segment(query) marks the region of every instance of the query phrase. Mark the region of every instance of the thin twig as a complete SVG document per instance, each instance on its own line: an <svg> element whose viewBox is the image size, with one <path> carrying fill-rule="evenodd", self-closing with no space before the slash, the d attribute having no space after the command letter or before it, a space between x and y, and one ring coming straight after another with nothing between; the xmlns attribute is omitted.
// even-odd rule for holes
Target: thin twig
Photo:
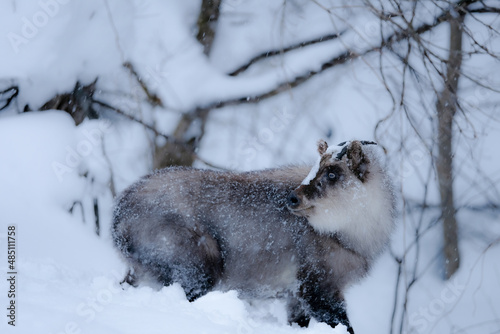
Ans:
<svg viewBox="0 0 500 334"><path fill-rule="evenodd" d="M132 63L128 62L123 63L123 67L127 68L134 77L139 84L146 95L147 96L147 100L153 107L157 106L164 107L163 103L161 99L156 93L152 93L149 89L147 85L142 79L135 69Z"/></svg>
<svg viewBox="0 0 500 334"><path fill-rule="evenodd" d="M171 141L172 140L169 136L164 134L160 132L154 127L148 124L132 115L120 109L110 105L102 101L96 100L95 98L92 102L107 109L112 110L125 117L135 122L140 124L146 128L150 130L157 136L163 137L167 140ZM175 143L178 144L183 144L181 143Z"/></svg>

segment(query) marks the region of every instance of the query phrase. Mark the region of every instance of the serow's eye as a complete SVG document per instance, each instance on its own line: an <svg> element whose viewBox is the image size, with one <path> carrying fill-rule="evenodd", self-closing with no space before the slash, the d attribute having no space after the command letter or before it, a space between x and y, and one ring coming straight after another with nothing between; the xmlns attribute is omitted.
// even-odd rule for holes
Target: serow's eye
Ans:
<svg viewBox="0 0 500 334"><path fill-rule="evenodd" d="M336 174L332 172L331 171L328 175L328 177L331 181L332 180L336 179Z"/></svg>

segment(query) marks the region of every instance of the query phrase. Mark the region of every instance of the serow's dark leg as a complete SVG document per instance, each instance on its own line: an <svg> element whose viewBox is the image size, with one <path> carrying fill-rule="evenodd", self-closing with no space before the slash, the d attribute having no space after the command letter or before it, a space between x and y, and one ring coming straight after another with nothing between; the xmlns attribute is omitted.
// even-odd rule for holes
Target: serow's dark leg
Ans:
<svg viewBox="0 0 500 334"><path fill-rule="evenodd" d="M307 296L306 297L311 310L310 315L320 322L325 322L333 328L340 323L346 326L350 334L355 334L347 316L344 299L337 293L333 294L335 295L327 294L314 293Z"/></svg>
<svg viewBox="0 0 500 334"><path fill-rule="evenodd" d="M305 309L309 309L308 308L304 301L298 299L298 298L290 296L288 300L287 306L288 320L289 324L296 323L301 327L308 327L310 321L310 317Z"/></svg>

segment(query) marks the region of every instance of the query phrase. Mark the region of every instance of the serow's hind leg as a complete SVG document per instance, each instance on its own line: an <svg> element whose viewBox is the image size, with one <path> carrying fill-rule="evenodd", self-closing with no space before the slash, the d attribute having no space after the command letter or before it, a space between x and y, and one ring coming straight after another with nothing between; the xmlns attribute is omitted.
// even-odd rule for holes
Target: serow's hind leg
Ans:
<svg viewBox="0 0 500 334"><path fill-rule="evenodd" d="M134 287L137 287L137 278L134 272L134 268L130 268L124 278L120 283L120 285L126 283Z"/></svg>
<svg viewBox="0 0 500 334"><path fill-rule="evenodd" d="M173 281L180 283L185 292L187 299L191 302L206 294L211 291L215 283L215 277L211 274L209 269L205 268L189 267L184 266L181 270L173 270Z"/></svg>
<svg viewBox="0 0 500 334"><path fill-rule="evenodd" d="M160 281L167 285L175 282L180 284L183 288L189 301L193 301L211 291L214 285L220 280L223 269L223 262L221 250L217 240L206 231L206 227L202 224L196 223L194 228L178 227L169 225L170 231L165 237L170 240L176 246L171 250L165 252L166 256L154 260L160 267Z"/></svg>
<svg viewBox="0 0 500 334"><path fill-rule="evenodd" d="M133 260L128 259L130 260L129 261L130 266L127 273L124 278L120 283L121 286L125 283L129 284L129 285L134 287L138 287L139 283L145 275L147 271L141 264L140 262Z"/></svg>

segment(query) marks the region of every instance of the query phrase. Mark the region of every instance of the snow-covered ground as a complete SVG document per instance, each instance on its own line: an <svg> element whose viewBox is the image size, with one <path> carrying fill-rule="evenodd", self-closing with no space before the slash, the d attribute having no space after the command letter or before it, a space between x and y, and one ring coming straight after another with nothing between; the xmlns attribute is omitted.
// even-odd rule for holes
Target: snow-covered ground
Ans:
<svg viewBox="0 0 500 334"><path fill-rule="evenodd" d="M27 1L0 1L0 90L16 83L21 91L12 108L0 112L0 304L0 332L9 333L346 333L345 328L333 328L313 321L308 329L287 325L285 307L280 301L241 301L234 290L227 293L213 292L190 304L177 284L160 290L145 286L137 288L119 286L127 268L110 242L110 224L113 201L108 185L111 176L119 192L151 169L148 133L138 124L111 116L84 122L77 127L67 112L49 111L15 114L28 103L35 110L57 93L70 91L78 80L86 84L99 77L97 95L112 104L132 110L167 133L174 128L180 111L221 99L261 93L281 81L316 66L349 43L361 44L367 41L348 37L342 43L333 41L256 66L239 78L224 75L260 52L324 34L362 23L360 33L369 40L375 20L353 15L351 22L331 21L318 6L307 6L301 1L292 1L283 12L282 1L225 1L211 58L204 57L202 47L193 37L200 1L119 0L77 2L57 0ZM369 277L347 291L348 313L356 333L389 333L391 326L399 333L401 314L406 307L403 333L492 333L500 331L500 214L498 209L482 212L465 209L459 211L461 268L451 281L442 281L439 226L433 227L438 211L402 210L391 247L377 262ZM316 157L315 141L327 137L331 145L350 138L371 139L376 121L386 115L390 101L368 61L359 61L356 66L346 66L327 72L304 85L258 105L213 111L198 155L213 164L241 170L264 168L290 163L313 163ZM456 197L460 205L482 203L484 198L498 199L498 159L499 125L483 113L459 121L464 133L459 139ZM402 159L396 144L387 143L389 163L399 192L413 199L421 199L428 166L425 150L413 138L408 139L411 154ZM169 111L153 110L134 89L138 86L121 64L129 60L140 69L144 79L166 102ZM15 226L16 238L16 327L8 325L10 279L6 249L9 226ZM386 138L402 137L407 129L396 121L388 125ZM93 199L99 198L100 237L95 234ZM397 287L398 265L392 255L401 256L408 249ZM492 96L476 89L467 98L485 100ZM413 278L414 266L418 279L408 292L408 301L405 307L404 291ZM438 204L438 192L430 184L428 200ZM416 226L430 231L422 235L417 247L414 234ZM133 92L129 99L116 92ZM479 137L469 136L471 127ZM486 184L483 173L492 180Z"/></svg>
<svg viewBox="0 0 500 334"><path fill-rule="evenodd" d="M4 247L1 269L3 274L13 271L17 272L15 286L16 315L15 328L7 325L8 318L0 325L10 333L224 333L288 333L301 330L287 326L285 306L280 301L254 302L250 304L238 299L236 291L211 293L192 303L188 302L180 286L176 285L159 290L146 286L138 288L127 287L123 289L119 284L127 268L112 246L109 234L111 200L105 202L108 206L103 215L106 219L100 239L96 237L92 224L82 222L81 215L72 215L67 210L88 190L77 169L87 161L93 161L98 165L97 157L100 146L94 146L85 134L109 130L101 121L89 122L75 128L72 118L62 111L33 112L33 113L3 118L0 124L0 153L7 158L0 167L2 196L2 230L0 236ZM13 270L7 268L6 241L10 226L15 226L16 259ZM314 321L305 333L332 333L331 327ZM3 305L7 305L12 298L6 298L11 283L3 279L1 284ZM95 174L105 175L106 171L94 170ZM333 333L348 333L343 329L336 329ZM58 167L64 164L63 173ZM88 151L80 148L88 146Z"/></svg>

